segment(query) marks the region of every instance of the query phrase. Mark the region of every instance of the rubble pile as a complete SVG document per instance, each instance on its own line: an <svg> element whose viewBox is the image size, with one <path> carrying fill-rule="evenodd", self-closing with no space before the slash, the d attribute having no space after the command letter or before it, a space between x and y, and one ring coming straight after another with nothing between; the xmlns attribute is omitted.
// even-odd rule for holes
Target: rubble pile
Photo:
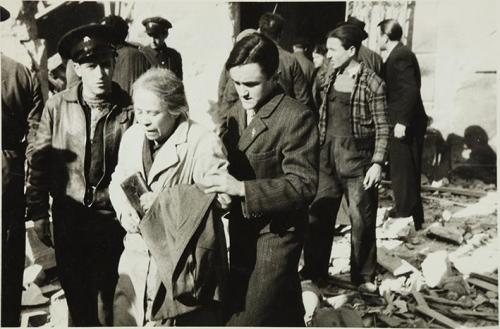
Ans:
<svg viewBox="0 0 500 329"><path fill-rule="evenodd" d="M415 231L411 217L394 219L388 217L389 206L393 204L388 190L383 190L377 220L378 293L359 292L349 281L350 236L348 227L338 231L333 243L329 282L319 288L323 297L317 306L316 313L321 311L323 319L327 313L332 319L318 323L313 320L309 325L320 326L329 323L333 326L345 317L345 310L357 312L357 317L349 316L353 323L343 323L343 326L356 326L361 318L364 327L397 327L420 328L424 327L473 328L488 326L498 327L498 252L497 219L498 194L493 186L477 181L464 181L463 185L450 185L446 181L443 187L423 188L424 207L426 222L422 230Z"/></svg>
<svg viewBox="0 0 500 329"><path fill-rule="evenodd" d="M329 280L316 294L306 291L303 299L310 326L350 327L437 328L474 328L488 326L498 326L498 262L497 205L498 195L494 187L476 182L459 185L451 185L447 182L445 191L440 187L424 190L423 195L426 222L422 230L416 232L411 218L390 219L387 212L393 203L388 190L381 189L381 200L377 220L378 291L374 293L359 292L349 279L350 239L350 227L343 225L337 229L333 244ZM22 326L67 327L70 321L63 292L55 274L55 262L53 250L42 245L35 237L32 228L28 226L27 233L28 248L24 278Z"/></svg>

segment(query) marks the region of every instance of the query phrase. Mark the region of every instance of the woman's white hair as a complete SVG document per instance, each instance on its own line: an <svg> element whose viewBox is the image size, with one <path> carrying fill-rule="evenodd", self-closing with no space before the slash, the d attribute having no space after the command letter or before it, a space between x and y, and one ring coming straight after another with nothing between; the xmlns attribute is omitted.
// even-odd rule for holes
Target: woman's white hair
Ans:
<svg viewBox="0 0 500 329"><path fill-rule="evenodd" d="M150 91L157 95L165 109L174 117L182 116L187 119L189 110L185 94L183 82L170 70L163 68L151 68L140 76L134 83L132 87L132 95L139 89L145 89Z"/></svg>

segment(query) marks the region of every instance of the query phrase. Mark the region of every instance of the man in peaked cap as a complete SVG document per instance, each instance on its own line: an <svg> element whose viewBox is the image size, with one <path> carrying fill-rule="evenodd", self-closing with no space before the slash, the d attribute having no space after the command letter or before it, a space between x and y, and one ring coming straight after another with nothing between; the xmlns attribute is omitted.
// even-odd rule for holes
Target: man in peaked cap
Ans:
<svg viewBox="0 0 500 329"><path fill-rule="evenodd" d="M380 55L368 48L361 44L358 54L358 61L363 62L366 66L372 70L379 76L381 76L383 61ZM361 31L363 40L367 39L368 35L364 29L366 23L353 16L349 16L347 20L338 24L337 26L348 25L352 25L358 27Z"/></svg>
<svg viewBox="0 0 500 329"><path fill-rule="evenodd" d="M57 47L61 57L73 60L75 72L82 79L78 84L55 95L47 101L41 117L36 140L33 144L28 176L27 197L27 217L34 221L35 232L44 244L52 245L49 223L49 194L53 197L52 211L54 242L58 272L62 287L65 292L72 324L76 326L87 326L112 325L112 309L114 292L118 277L118 263L123 247L124 232L109 201L108 186L117 161L118 148L123 132L132 124L132 110L130 96L112 81L116 52L112 43L116 36L108 25L91 24L74 29L63 36Z"/></svg>
<svg viewBox="0 0 500 329"><path fill-rule="evenodd" d="M165 42L169 34L169 29L172 28L172 24L167 20L161 17L151 17L143 20L142 23L144 26L147 34L153 39L151 44L142 49L154 67L157 66L169 69L181 79L183 79L182 62L181 56L175 49L168 47Z"/></svg>
<svg viewBox="0 0 500 329"><path fill-rule="evenodd" d="M1 326L11 327L20 326L20 320L24 264L25 262L25 197L24 192L25 160L29 155L29 146L33 142L37 125L43 109L43 100L39 82L35 75L26 67L1 53L2 84L1 88L2 136L2 261L1 304ZM1 21L8 19L11 15L6 9L0 6L0 13Z"/></svg>

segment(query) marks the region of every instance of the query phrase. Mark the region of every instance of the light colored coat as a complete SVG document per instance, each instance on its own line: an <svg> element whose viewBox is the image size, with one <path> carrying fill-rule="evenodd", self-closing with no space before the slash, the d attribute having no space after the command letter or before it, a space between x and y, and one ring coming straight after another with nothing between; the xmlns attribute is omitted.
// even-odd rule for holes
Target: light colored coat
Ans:
<svg viewBox="0 0 500 329"><path fill-rule="evenodd" d="M120 221L133 209L121 188L120 184L124 179L137 172L141 172L153 192L159 192L164 187L170 187L180 184L192 184L211 174L226 172L228 163L226 159L226 153L221 141L216 135L197 124L191 121L185 121L180 124L158 152L146 177L142 157L145 138L143 127L137 124L132 126L124 135L120 146L118 162L110 186L110 198ZM160 283L157 273L156 266L140 233L127 233L124 240L125 249L121 257L118 271L120 275L115 294L114 315L114 326L142 326L151 320L151 306Z"/></svg>

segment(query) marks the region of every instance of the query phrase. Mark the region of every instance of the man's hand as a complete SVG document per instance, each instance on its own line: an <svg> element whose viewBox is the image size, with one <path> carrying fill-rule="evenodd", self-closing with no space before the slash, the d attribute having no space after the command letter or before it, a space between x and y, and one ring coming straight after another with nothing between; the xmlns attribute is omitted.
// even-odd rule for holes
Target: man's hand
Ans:
<svg viewBox="0 0 500 329"><path fill-rule="evenodd" d="M231 203L231 198L228 194L222 193L218 193L217 196L217 202L221 209L225 210L229 209L229 207Z"/></svg>
<svg viewBox="0 0 500 329"><path fill-rule="evenodd" d="M400 139L404 138L406 134L406 126L402 124L398 123L394 126L394 137Z"/></svg>
<svg viewBox="0 0 500 329"><path fill-rule="evenodd" d="M363 183L364 189L367 190L372 187L372 186L377 187L381 180L381 176L382 168L380 164L376 163L374 163L369 169L366 174Z"/></svg>
<svg viewBox="0 0 500 329"><path fill-rule="evenodd" d="M204 191L206 193L225 193L231 196L238 196L243 197L245 196L244 183L241 181L239 181L232 176L228 174L216 174L205 177L201 182L197 183Z"/></svg>
<svg viewBox="0 0 500 329"><path fill-rule="evenodd" d="M140 203L145 213L148 212L156 197L156 194L152 192L147 192L140 196Z"/></svg>
<svg viewBox="0 0 500 329"><path fill-rule="evenodd" d="M54 246L52 240L51 232L50 227L50 222L48 217L45 217L34 221L34 229L37 236L41 242L45 245L49 247L53 247Z"/></svg>

